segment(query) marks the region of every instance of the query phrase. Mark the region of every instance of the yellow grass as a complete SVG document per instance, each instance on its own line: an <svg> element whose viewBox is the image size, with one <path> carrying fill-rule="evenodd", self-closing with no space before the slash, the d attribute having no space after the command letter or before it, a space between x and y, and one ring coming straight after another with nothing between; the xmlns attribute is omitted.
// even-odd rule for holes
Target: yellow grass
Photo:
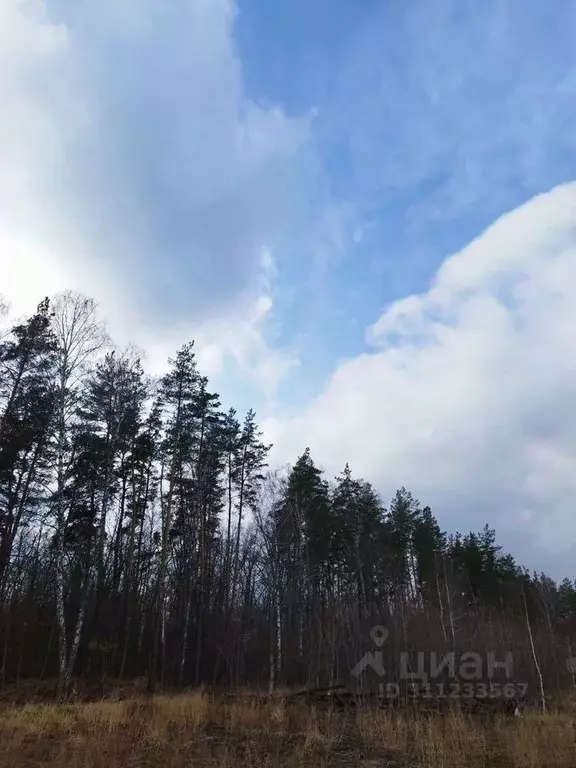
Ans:
<svg viewBox="0 0 576 768"><path fill-rule="evenodd" d="M544 715L527 712L522 718L506 717L490 720L458 713L431 715L364 709L353 713L292 703L281 698L270 700L210 696L202 691L179 696L162 696L66 705L32 704L19 707L3 705L0 711L0 766L69 766L73 768L138 768L142 766L240 768L273 768L277 766L344 766L450 768L497 766L504 768L569 768L576 765L576 729L572 710Z"/></svg>

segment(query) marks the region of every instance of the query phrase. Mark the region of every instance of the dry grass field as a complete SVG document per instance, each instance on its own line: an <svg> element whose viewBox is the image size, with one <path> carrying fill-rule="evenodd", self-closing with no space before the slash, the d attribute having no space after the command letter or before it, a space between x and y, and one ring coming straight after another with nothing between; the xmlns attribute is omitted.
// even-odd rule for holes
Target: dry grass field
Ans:
<svg viewBox="0 0 576 768"><path fill-rule="evenodd" d="M357 766L361 768L457 768L497 766L504 768L573 768L576 764L576 732L574 714L567 708L544 715L527 712L520 718L501 716L489 719L455 713L419 716L405 712L368 709L346 711L292 703L280 698L271 700L240 699L199 693L68 704L0 704L0 766L47 766L77 768L139 768L144 766L238 768L317 766Z"/></svg>

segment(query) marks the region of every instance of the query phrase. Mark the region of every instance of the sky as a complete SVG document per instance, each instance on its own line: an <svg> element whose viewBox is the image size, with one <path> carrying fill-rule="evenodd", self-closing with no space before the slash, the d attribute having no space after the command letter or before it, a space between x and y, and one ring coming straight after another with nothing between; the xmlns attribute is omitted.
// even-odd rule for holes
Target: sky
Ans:
<svg viewBox="0 0 576 768"><path fill-rule="evenodd" d="M349 461L354 473L373 483L387 501L402 484L432 509L447 532L496 527L499 542L524 565L557 578L576 577L576 116L575 0L550 5L543 0L338 0L45 0L0 0L0 290L16 316L32 311L40 299L68 287L95 297L117 343L141 346L150 372L160 373L181 344L194 338L200 367L228 405L256 411L272 450L272 464L292 463L306 446L331 478Z"/></svg>

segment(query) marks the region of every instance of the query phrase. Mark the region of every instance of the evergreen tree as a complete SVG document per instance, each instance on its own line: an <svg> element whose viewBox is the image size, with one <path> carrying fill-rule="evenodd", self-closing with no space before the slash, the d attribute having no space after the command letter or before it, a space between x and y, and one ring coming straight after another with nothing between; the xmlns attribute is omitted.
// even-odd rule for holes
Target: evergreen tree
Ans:
<svg viewBox="0 0 576 768"><path fill-rule="evenodd" d="M387 512L372 485L353 476L348 464L331 485L306 450L286 472L265 472L270 447L263 442L253 410L240 420L233 408L222 413L219 397L197 367L192 344L183 346L160 381L147 380L135 352L105 354L106 337L93 301L68 291L53 302L43 301L33 316L6 329L0 341L0 685L21 678L58 677L60 695L69 693L73 678L149 677L150 687L205 682L232 685L261 685L264 673L270 685L328 685L349 680L351 660L363 657L370 625L384 623L393 634L385 647L387 669L400 666L400 652L492 651L501 658L512 648L519 675L539 690L576 684L571 661L576 651L576 588L573 579L557 584L544 574L528 574L499 546L493 528L446 537L429 507L422 507L405 487L398 490Z"/></svg>
<svg viewBox="0 0 576 768"><path fill-rule="evenodd" d="M445 547L445 536L441 531L437 521L430 508L426 506L423 510L417 512L414 522L414 527L412 537L412 542L415 558L417 583L420 595L437 606L439 597L438 576L442 554Z"/></svg>
<svg viewBox="0 0 576 768"><path fill-rule="evenodd" d="M0 603L5 597L7 586L6 580L15 542L22 526L29 526L35 516L40 515L51 460L49 438L54 412L54 389L53 380L55 360L56 341L52 332L49 300L45 300L39 305L36 313L25 322L14 326L9 337L0 344L0 579Z"/></svg>

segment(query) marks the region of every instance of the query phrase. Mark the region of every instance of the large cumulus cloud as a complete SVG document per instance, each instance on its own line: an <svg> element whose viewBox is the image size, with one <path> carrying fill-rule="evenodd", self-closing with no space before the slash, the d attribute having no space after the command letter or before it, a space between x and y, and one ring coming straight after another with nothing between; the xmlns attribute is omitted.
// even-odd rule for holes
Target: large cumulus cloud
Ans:
<svg viewBox="0 0 576 768"><path fill-rule="evenodd" d="M345 461L389 496L402 483L434 508L448 530L477 528L488 522L497 527L502 541L530 567L545 568L556 576L573 572L576 536L576 409L576 184L568 184L541 195L502 217L461 252L445 260L427 292L403 298L388 307L368 331L369 351L342 363L331 376L324 389L301 416L290 421L269 420L266 431L276 442L276 458L290 461L307 444L329 472L338 472Z"/></svg>
<svg viewBox="0 0 576 768"><path fill-rule="evenodd" d="M29 312L43 296L65 288L79 289L97 298L121 343L131 338L150 350L154 361L165 358L177 345L194 336L205 346L204 357L210 370L220 371L225 354L247 365L268 388L290 364L290 357L269 349L262 333L262 301L270 311L273 296L265 266L267 249L273 248L293 210L298 209L301 185L314 179L308 159L309 118L287 116L279 106L260 106L245 94L242 67L233 42L236 6L232 0L200 0L194 2L139 0L61 2L57 0L2 0L0 14L0 292L10 300L15 314Z"/></svg>

